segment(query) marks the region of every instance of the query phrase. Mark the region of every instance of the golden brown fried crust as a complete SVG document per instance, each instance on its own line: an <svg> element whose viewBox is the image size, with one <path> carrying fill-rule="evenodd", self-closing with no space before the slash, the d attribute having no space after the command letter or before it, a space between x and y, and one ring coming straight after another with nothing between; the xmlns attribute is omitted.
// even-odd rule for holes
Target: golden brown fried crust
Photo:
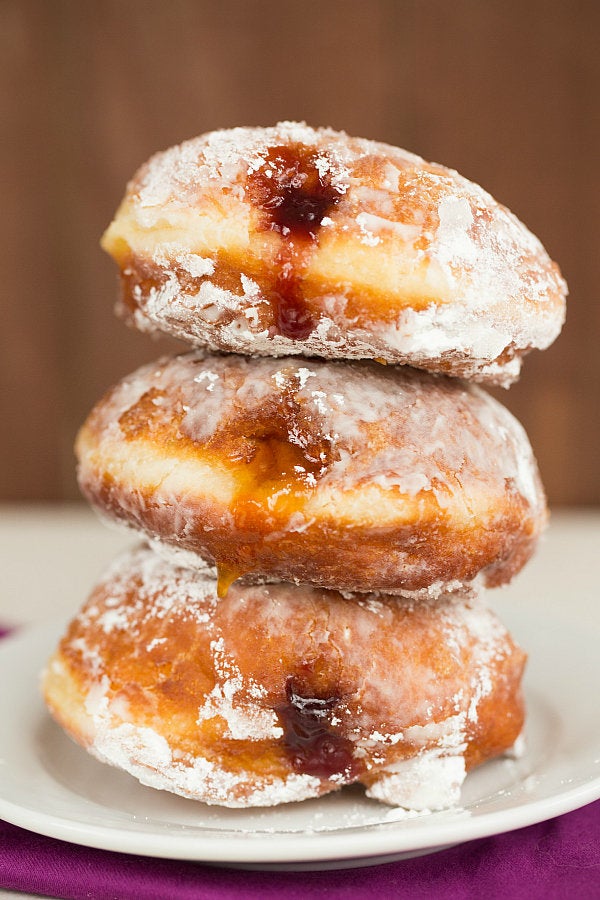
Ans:
<svg viewBox="0 0 600 900"><path fill-rule="evenodd" d="M224 512L209 501L187 497L185 521L176 529L173 508L156 501L155 491L137 490L131 495L127 486L117 484L108 477L99 489L82 486L87 499L104 513L164 543L163 551L167 554L170 547L192 552L219 569L225 580L243 576L292 581L337 589L361 591L379 590L393 593L419 591L440 583L458 582L469 583L483 572L486 586L495 587L508 583L534 553L539 536L538 525L523 522L524 505L518 504L482 524L462 530L443 518L385 527L354 527L351 522L327 521L310 524L299 534L288 530L289 509L301 511L303 498L301 494L282 517L266 516L260 505L251 501L236 508L233 527L223 523Z"/></svg>
<svg viewBox="0 0 600 900"><path fill-rule="evenodd" d="M318 795L358 780L370 788L392 774L402 761L451 759L470 768L510 748L524 725L520 683L525 657L496 618L474 594L448 594L435 602L371 595L355 596L290 585L233 586L225 599L217 600L213 580L170 565L143 548L118 561L92 592L88 602L70 626L45 674L45 696L54 716L73 737L105 761L120 765L152 784L209 802L231 805L263 805ZM415 784L420 779L418 767L411 775Z"/></svg>
<svg viewBox="0 0 600 900"><path fill-rule="evenodd" d="M147 534L165 547L189 551L218 566L224 583L242 574L308 583L347 590L413 591L473 580L480 572L490 586L508 582L532 554L547 513L535 461L523 430L507 411L477 388L408 370L393 370L372 364L286 360L249 360L192 353L148 366L123 381L96 406L78 437L79 477L83 493L102 512Z"/></svg>
<svg viewBox="0 0 600 900"><path fill-rule="evenodd" d="M453 171L389 145L352 138L330 129L312 129L296 123L281 123L273 128L233 130L208 134L152 158L134 177L115 219L103 237L103 246L116 259L121 275L121 313L132 324L144 330L163 330L202 346L254 355L316 355L328 358L368 358L415 366L431 371L507 385L518 376L522 356L532 348L549 346L564 321L566 285L541 245L513 215L482 190Z"/></svg>

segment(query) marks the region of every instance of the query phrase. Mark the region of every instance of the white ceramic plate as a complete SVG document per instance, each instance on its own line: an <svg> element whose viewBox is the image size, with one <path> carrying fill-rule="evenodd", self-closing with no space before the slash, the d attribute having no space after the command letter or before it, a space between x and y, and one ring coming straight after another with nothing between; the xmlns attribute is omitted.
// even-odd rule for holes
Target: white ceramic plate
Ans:
<svg viewBox="0 0 600 900"><path fill-rule="evenodd" d="M366 799L360 789L350 788L321 799L259 811L218 809L141 786L128 775L100 764L69 740L50 719L39 697L38 674L62 630L62 624L31 629L0 644L0 818L30 830L79 844L138 854L261 868L319 868L366 865L431 852L453 844L522 827L574 809L600 797L600 723L595 703L600 671L600 624L579 626L566 616L573 608L567 603L564 615L533 610L527 613L504 599L499 612L531 657L525 682L528 705L527 750L521 760L497 759L469 775L463 789L461 808L443 813L410 815Z"/></svg>

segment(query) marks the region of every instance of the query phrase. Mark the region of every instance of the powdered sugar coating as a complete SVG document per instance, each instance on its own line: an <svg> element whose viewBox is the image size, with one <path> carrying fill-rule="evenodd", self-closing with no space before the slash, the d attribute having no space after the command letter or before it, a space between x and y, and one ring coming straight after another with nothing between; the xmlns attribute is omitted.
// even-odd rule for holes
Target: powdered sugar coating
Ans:
<svg viewBox="0 0 600 900"><path fill-rule="evenodd" d="M209 803L231 806L271 805L318 796L355 780L364 783L371 797L412 809L443 808L454 803L468 767L510 748L522 728L522 710L519 687L524 655L475 592L454 592L434 601L376 595L347 595L291 585L233 586L225 599L217 599L215 578L169 565L148 548L138 548L115 561L69 629L45 675L45 695L57 719L98 758L129 772L144 783ZM289 727L290 686L307 704L326 704L317 718L311 713L304 730L319 748L322 739L344 743L353 764L319 775L305 756L299 765ZM119 613L119 622L106 628L106 612Z"/></svg>
<svg viewBox="0 0 600 900"><path fill-rule="evenodd" d="M457 805L460 798L460 790L466 775L464 757L442 755L434 750L413 759L399 761L386 775L373 784L366 792L369 797L393 805L398 805L419 811L444 809ZM399 804L396 798L402 798Z"/></svg>
<svg viewBox="0 0 600 900"><path fill-rule="evenodd" d="M529 230L479 186L450 170L395 147L300 123L284 122L270 128L238 128L204 135L152 157L129 185L125 200L104 239L104 247L117 258L123 274L123 314L142 330L164 330L195 344L249 355L315 355L330 358L375 358L507 386L518 376L522 355L530 349L547 347L557 336L564 322L566 287L558 269ZM309 250L285 260L303 291L315 322L310 332L299 340L278 331L272 308L273 272L283 265L277 249L287 238L263 232L248 185L253 173L265 168L270 150L280 146L309 148L317 154L319 172L339 193L339 202L321 221Z"/></svg>
<svg viewBox="0 0 600 900"><path fill-rule="evenodd" d="M113 717L109 715L95 717L94 725L98 733L89 749L98 760L128 772L144 785L160 790L167 790L189 799L232 808L242 808L271 806L318 797L322 793L318 779L309 775L289 774L284 778L259 778L251 772L232 773L200 755L193 758L179 758L173 752L166 738L151 729L126 723L115 725ZM243 796L237 796L242 787Z"/></svg>
<svg viewBox="0 0 600 900"><path fill-rule="evenodd" d="M345 590L426 591L437 594L454 583L470 581L482 572L490 585L508 580L530 555L545 521L545 502L535 460L523 428L506 409L476 386L411 370L385 367L372 363L220 356L194 352L148 365L122 381L95 407L78 440L80 485L90 500L102 510L165 545L261 578L305 581Z"/></svg>

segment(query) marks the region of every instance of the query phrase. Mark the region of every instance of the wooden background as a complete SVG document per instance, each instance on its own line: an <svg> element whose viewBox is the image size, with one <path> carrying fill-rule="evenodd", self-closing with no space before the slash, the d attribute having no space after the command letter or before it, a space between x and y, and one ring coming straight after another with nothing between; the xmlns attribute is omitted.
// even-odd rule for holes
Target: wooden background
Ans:
<svg viewBox="0 0 600 900"><path fill-rule="evenodd" d="M112 263L97 246L133 170L154 151L213 128L299 119L394 143L453 167L484 186L525 221L560 263L571 290L567 327L552 349L528 357L520 383L499 397L522 419L534 445L550 499L555 505L600 503L599 437L600 353L599 255L600 2L579 0L334 0L215 2L196 0L2 0L0 7L2 217L1 382L0 498L7 500L76 499L72 446L75 431L99 395L118 378L175 344L151 341L126 329L111 315L117 281Z"/></svg>

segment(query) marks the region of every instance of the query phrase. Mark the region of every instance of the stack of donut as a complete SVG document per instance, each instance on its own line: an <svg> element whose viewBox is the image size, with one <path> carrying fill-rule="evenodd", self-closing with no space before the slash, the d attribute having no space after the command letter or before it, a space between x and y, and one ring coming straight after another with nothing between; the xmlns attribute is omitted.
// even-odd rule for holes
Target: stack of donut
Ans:
<svg viewBox="0 0 600 900"><path fill-rule="evenodd" d="M564 320L566 284L536 238L490 195L455 172L393 147L287 121L270 128L241 128L204 135L153 157L134 178L102 243L121 268L120 314L141 331L164 331L190 342L193 350L146 366L121 381L95 406L77 439L80 488L96 509L144 536L144 545L114 562L69 627L44 675L44 692L51 712L72 737L101 760L126 770L148 785L209 803L235 807L264 806L315 797L359 781L370 797L415 810L442 809L457 802L466 771L519 745L524 719L521 678L526 656L485 603L485 589L508 583L530 557L547 518L545 499L532 449L521 425L475 382L510 385L529 349L549 346Z"/></svg>

